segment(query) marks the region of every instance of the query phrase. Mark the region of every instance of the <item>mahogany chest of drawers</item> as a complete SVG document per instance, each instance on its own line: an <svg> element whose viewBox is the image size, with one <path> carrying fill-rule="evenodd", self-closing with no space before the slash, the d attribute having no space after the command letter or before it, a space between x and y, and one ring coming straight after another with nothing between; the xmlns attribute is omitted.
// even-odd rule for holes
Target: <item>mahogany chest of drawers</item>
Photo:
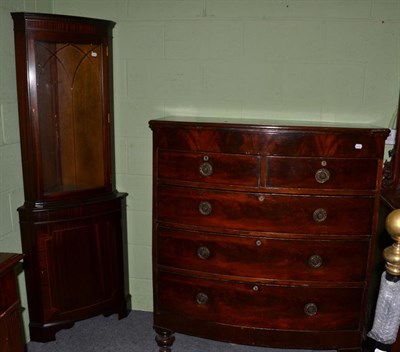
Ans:
<svg viewBox="0 0 400 352"><path fill-rule="evenodd" d="M149 121L153 132L153 254L154 326L160 351L170 351L176 332L235 343L282 348L325 349L360 349L366 333L366 317L375 243L384 143L388 133L386 129L333 126L297 126L255 120L172 118Z"/></svg>

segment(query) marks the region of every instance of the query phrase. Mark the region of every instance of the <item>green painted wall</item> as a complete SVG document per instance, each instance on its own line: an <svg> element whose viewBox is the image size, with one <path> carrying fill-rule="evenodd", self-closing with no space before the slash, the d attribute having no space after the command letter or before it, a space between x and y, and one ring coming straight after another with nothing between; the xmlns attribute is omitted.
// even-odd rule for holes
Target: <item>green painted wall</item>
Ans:
<svg viewBox="0 0 400 352"><path fill-rule="evenodd" d="M114 64L117 188L128 193L128 213L130 284L134 309L152 310L151 251L151 136L147 120L172 114L251 118L274 118L302 120L369 122L382 127L389 127L397 108L400 78L400 0L79 0L0 0L1 7L0 94L1 119L0 134L0 245L2 249L20 251L19 232L15 209L23 200L19 152L11 19L8 12L19 10L50 12L108 19L117 22L114 32ZM22 294L25 302L24 286Z"/></svg>

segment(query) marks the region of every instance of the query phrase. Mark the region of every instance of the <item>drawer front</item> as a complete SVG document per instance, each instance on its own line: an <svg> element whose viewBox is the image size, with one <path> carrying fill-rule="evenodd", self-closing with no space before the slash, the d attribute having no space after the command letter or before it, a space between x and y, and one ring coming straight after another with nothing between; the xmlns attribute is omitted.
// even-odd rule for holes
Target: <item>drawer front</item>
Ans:
<svg viewBox="0 0 400 352"><path fill-rule="evenodd" d="M264 153L270 155L342 157L355 158L381 158L383 154L386 135L382 130L377 134L370 130L360 130L353 133L345 129L334 132L332 130L322 129L307 130L306 128L283 127L269 128L265 129L260 126L249 128L245 126L232 128L216 127L207 127L196 123L192 126L182 127L177 125L159 128L154 128L153 137L159 148L192 151L199 151L250 154Z"/></svg>
<svg viewBox="0 0 400 352"><path fill-rule="evenodd" d="M384 141L387 135L377 134L372 134L370 130L363 133L356 132L354 133L336 133L331 131L321 132L312 132L298 131L300 132L282 133L273 135L270 143L268 147L268 155L302 156L308 157L312 156L346 158L381 158L384 150Z"/></svg>
<svg viewBox="0 0 400 352"><path fill-rule="evenodd" d="M259 186L260 164L260 157L252 155L209 153L176 152L172 151L158 150L158 178L165 179L173 179L182 181L199 182L216 183L234 185L252 186L255 187Z"/></svg>
<svg viewBox="0 0 400 352"><path fill-rule="evenodd" d="M337 189L372 190L376 188L377 163L377 159L345 159L282 157L268 157L267 186L274 187L282 187L328 189Z"/></svg>
<svg viewBox="0 0 400 352"><path fill-rule="evenodd" d="M223 229L237 229L242 230L310 234L324 234L369 235L371 230L374 202L374 198L370 197L330 196L289 195L215 191L178 187L158 186L158 221L172 223L211 227Z"/></svg>
<svg viewBox="0 0 400 352"><path fill-rule="evenodd" d="M13 269L0 273L0 317L12 306L16 304L19 300L16 282L15 274Z"/></svg>
<svg viewBox="0 0 400 352"><path fill-rule="evenodd" d="M248 277L256 277L281 280L294 280L344 282L361 282L365 280L366 266L368 255L369 241L335 240L297 240L239 236L225 236L201 232L185 231L174 229L160 228L158 234L158 264L165 266L212 273Z"/></svg>
<svg viewBox="0 0 400 352"><path fill-rule="evenodd" d="M222 324L271 329L328 331L341 330L355 330L359 328L362 293L362 288L335 288L280 286L264 285L249 283L202 279L165 272L158 272L158 294L155 311L161 314L172 314L182 316L187 316L200 321L211 321Z"/></svg>

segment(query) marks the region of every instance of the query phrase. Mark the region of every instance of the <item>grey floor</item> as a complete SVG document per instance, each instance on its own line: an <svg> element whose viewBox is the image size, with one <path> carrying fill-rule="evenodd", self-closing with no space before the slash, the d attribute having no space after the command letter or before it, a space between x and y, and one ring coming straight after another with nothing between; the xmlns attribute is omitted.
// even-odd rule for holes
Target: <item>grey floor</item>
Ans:
<svg viewBox="0 0 400 352"><path fill-rule="evenodd" d="M73 328L58 332L56 341L45 343L29 342L27 346L27 352L130 352L158 352L158 348L154 339L155 334L152 328L152 313L139 311L132 311L127 318L119 320L116 315L108 317L99 316L76 323ZM186 335L176 334L176 338L172 351L175 352L278 352L283 350L230 344L187 336ZM290 350L292 352L307 350Z"/></svg>

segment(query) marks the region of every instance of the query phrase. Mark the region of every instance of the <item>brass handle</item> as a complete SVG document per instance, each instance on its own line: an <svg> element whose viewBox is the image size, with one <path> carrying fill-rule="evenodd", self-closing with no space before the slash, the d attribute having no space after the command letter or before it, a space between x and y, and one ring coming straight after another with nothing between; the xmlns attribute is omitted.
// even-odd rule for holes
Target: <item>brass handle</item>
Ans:
<svg viewBox="0 0 400 352"><path fill-rule="evenodd" d="M200 202L199 207L199 211L201 214L206 216L211 214L212 210L212 207L210 203L206 201L202 201L204 202Z"/></svg>
<svg viewBox="0 0 400 352"><path fill-rule="evenodd" d="M317 255L313 255L309 258L308 263L309 267L315 269L316 269L322 266L322 260L321 256Z"/></svg>
<svg viewBox="0 0 400 352"><path fill-rule="evenodd" d="M326 210L322 208L317 208L313 213L313 218L315 222L322 222L326 220L327 218L327 212Z"/></svg>
<svg viewBox="0 0 400 352"><path fill-rule="evenodd" d="M196 302L201 305L204 305L208 303L209 301L208 295L204 293L201 292L196 295Z"/></svg>
<svg viewBox="0 0 400 352"><path fill-rule="evenodd" d="M210 250L206 247L204 246L200 246L197 250L197 255L200 259L205 260L209 259L211 255L211 254Z"/></svg>
<svg viewBox="0 0 400 352"><path fill-rule="evenodd" d="M318 311L318 307L313 303L309 303L304 306L304 311L307 316L312 316L316 315Z"/></svg>
<svg viewBox="0 0 400 352"><path fill-rule="evenodd" d="M315 178L317 182L322 184L326 182L330 179L330 171L325 168L320 168L322 169L318 169L315 174Z"/></svg>
<svg viewBox="0 0 400 352"><path fill-rule="evenodd" d="M213 168L211 164L207 162L205 162L201 164L199 168L199 172L204 176L211 176L213 173Z"/></svg>

